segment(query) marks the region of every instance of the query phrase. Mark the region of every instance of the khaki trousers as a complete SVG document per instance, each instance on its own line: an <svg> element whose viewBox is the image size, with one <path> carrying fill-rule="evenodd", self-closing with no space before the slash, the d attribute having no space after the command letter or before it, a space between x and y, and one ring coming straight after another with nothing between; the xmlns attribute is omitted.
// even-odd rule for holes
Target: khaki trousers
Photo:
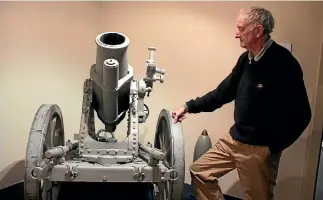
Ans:
<svg viewBox="0 0 323 200"><path fill-rule="evenodd" d="M276 154L271 154L269 148L265 146L259 146L243 144L233 139L230 134L226 134L225 136L219 139L217 143L190 166L190 171L192 179L192 184L195 189L196 195L199 200L224 200L224 199L221 189L218 184L218 178L235 169L237 170L244 194L244 200L273 200L274 196L273 191L276 181L280 157L282 153Z"/></svg>

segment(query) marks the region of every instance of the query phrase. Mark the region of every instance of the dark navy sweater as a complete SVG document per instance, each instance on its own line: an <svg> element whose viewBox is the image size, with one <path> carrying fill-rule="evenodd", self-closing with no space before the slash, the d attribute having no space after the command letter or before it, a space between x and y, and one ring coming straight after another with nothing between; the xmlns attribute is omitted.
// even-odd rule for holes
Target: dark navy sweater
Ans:
<svg viewBox="0 0 323 200"><path fill-rule="evenodd" d="M269 146L271 153L277 153L285 149L294 143L301 135L308 125L311 119L311 111L306 89L304 84L302 68L294 56L285 48L274 42L257 62L249 60L247 51L241 55L231 73L219 84L217 88L200 97L191 100L186 103L189 113L212 112L226 104L234 100L235 105L234 112L234 123L230 130L231 136L236 140L246 144L254 145Z"/></svg>

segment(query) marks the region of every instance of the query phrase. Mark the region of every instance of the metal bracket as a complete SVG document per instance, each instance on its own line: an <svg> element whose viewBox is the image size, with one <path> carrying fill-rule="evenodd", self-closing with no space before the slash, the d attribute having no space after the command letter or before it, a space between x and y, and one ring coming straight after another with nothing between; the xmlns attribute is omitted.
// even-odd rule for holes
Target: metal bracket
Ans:
<svg viewBox="0 0 323 200"><path fill-rule="evenodd" d="M163 176L162 179L169 181L176 181L178 178L178 174L176 170L174 169L170 169L166 171L161 175Z"/></svg>
<svg viewBox="0 0 323 200"><path fill-rule="evenodd" d="M142 167L135 167L134 165L135 170L134 168L133 176L136 180L140 182L144 180L145 176L144 168Z"/></svg>
<svg viewBox="0 0 323 200"><path fill-rule="evenodd" d="M67 178L71 179L71 180L75 179L78 175L78 173L77 166L66 165L67 167L66 174L65 174Z"/></svg>
<svg viewBox="0 0 323 200"><path fill-rule="evenodd" d="M165 160L163 160L163 164L168 168L167 170L163 170L162 173L162 178L163 180L172 181L176 181L179 177L179 175L177 171L171 167L170 167L169 163Z"/></svg>
<svg viewBox="0 0 323 200"><path fill-rule="evenodd" d="M43 165L36 167L32 170L31 175L32 178L37 180L41 180L42 178L47 179L50 175L52 168L56 165L58 164L52 161L48 161L48 163L44 163Z"/></svg>

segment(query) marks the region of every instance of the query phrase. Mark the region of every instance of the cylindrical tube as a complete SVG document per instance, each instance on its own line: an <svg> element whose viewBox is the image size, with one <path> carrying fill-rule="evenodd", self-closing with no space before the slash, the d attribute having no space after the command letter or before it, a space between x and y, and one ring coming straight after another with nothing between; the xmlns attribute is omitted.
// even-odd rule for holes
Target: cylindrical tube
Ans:
<svg viewBox="0 0 323 200"><path fill-rule="evenodd" d="M148 48L149 52L149 60L153 62L154 62L154 54L156 50L156 48L154 47L150 47Z"/></svg>
<svg viewBox="0 0 323 200"><path fill-rule="evenodd" d="M103 85L105 88L106 89L110 90L114 90L118 87L119 73L118 69L119 65L118 61L114 59L108 59L104 61L103 70Z"/></svg>
<svg viewBox="0 0 323 200"><path fill-rule="evenodd" d="M133 77L133 72L128 70L129 64L128 66L127 52L128 46L130 42L129 38L124 34L117 32L105 32L100 34L96 38L97 50L96 57L96 61L95 65L91 66L90 76L93 81L93 94L95 98L93 100L93 107L97 113L99 118L110 130L114 131L117 124L121 122L129 105L129 101L128 99L130 91L129 89L130 85L130 81ZM122 79L127 79L125 80L119 81Z"/></svg>
<svg viewBox="0 0 323 200"><path fill-rule="evenodd" d="M64 155L66 151L67 152L69 151L69 147L67 146L58 146L60 147L56 147L52 149L48 150L45 152L45 156L46 158L59 157Z"/></svg>
<svg viewBox="0 0 323 200"><path fill-rule="evenodd" d="M78 147L78 143L77 142L75 143L69 143L65 146L61 146L55 147L46 151L45 153L45 157L49 159L49 158L56 157L61 157L65 155L65 153L66 153Z"/></svg>
<svg viewBox="0 0 323 200"><path fill-rule="evenodd" d="M154 52L155 54L154 50L151 50L149 56L149 60L154 61L155 56L154 58Z"/></svg>
<svg viewBox="0 0 323 200"><path fill-rule="evenodd" d="M163 75L165 74L165 69L159 68L156 67L156 72Z"/></svg>
<svg viewBox="0 0 323 200"><path fill-rule="evenodd" d="M119 65L119 77L120 79L126 76L128 72L128 63L127 52L128 46L130 42L129 38L125 35L121 33L115 32L106 32L99 34L96 38L97 49L96 64L95 69L97 74L99 74L102 78L104 63L104 61L108 59L114 59L118 61Z"/></svg>
<svg viewBox="0 0 323 200"><path fill-rule="evenodd" d="M153 148L151 148L147 146L140 144L139 146L141 150L145 151L147 153L152 157L159 160L163 160L165 157L165 153L160 151L160 150Z"/></svg>

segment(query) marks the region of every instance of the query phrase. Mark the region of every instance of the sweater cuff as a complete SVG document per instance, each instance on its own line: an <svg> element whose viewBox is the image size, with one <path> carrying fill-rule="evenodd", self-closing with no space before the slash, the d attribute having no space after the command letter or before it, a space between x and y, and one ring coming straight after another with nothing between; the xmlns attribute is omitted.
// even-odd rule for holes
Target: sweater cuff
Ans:
<svg viewBox="0 0 323 200"><path fill-rule="evenodd" d="M193 99L191 99L191 100L186 102L185 105L187 112L188 113L195 113L195 111L194 111L196 108L195 109L196 105Z"/></svg>

